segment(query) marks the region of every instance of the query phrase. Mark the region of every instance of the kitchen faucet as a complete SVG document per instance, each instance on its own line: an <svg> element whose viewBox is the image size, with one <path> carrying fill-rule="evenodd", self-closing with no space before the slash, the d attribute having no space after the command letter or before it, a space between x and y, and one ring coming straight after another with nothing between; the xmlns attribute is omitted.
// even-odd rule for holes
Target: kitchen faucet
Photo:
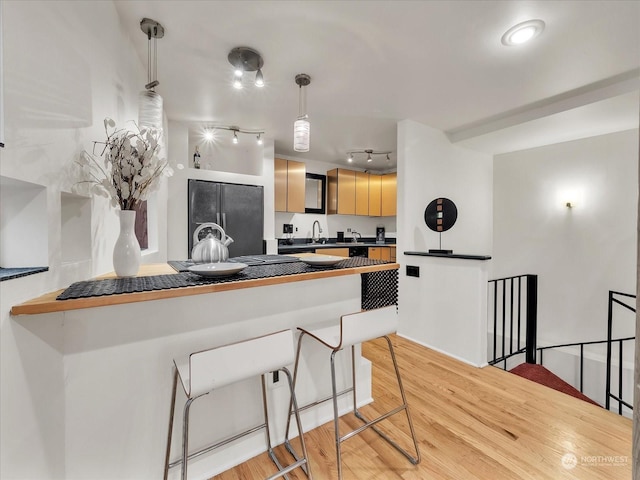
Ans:
<svg viewBox="0 0 640 480"><path fill-rule="evenodd" d="M322 229L320 225L318 220L315 220L312 227L312 242L316 242L319 241L320 237L321 232L322 234ZM318 236L316 237L315 231L316 223L318 226Z"/></svg>
<svg viewBox="0 0 640 480"><path fill-rule="evenodd" d="M362 238L360 233L354 230L352 230L352 241L353 243L357 243L358 240ZM357 239L356 237L357 234Z"/></svg>

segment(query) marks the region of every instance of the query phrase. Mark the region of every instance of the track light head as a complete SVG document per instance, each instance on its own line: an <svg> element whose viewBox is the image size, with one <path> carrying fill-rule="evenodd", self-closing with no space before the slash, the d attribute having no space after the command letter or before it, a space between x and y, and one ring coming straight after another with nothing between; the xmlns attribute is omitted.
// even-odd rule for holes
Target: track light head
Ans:
<svg viewBox="0 0 640 480"><path fill-rule="evenodd" d="M255 85L260 88L264 87L264 78L261 69L258 69L255 79Z"/></svg>

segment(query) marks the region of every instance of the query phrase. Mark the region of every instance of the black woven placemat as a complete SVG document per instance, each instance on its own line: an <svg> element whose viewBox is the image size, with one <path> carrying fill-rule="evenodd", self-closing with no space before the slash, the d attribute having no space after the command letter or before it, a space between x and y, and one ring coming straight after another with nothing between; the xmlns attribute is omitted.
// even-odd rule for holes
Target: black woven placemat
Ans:
<svg viewBox="0 0 640 480"><path fill-rule="evenodd" d="M211 284L224 283L306 273L324 270L333 270L388 263L383 261L373 260L362 257L351 257L344 260L332 266L318 267L313 267L301 262L270 265L263 265L249 266L237 274L227 277L202 277L190 272L183 272L174 274L84 281L74 283L58 296L56 300L63 300L160 290Z"/></svg>

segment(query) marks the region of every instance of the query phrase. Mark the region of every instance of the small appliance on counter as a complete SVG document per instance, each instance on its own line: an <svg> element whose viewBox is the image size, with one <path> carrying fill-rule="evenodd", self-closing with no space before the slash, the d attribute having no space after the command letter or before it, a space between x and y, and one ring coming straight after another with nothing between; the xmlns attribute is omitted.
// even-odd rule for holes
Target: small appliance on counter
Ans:
<svg viewBox="0 0 640 480"><path fill-rule="evenodd" d="M338 231L337 234L337 242L344 242L344 232L342 231Z"/></svg>
<svg viewBox="0 0 640 480"><path fill-rule="evenodd" d="M377 226L376 229L376 244L385 244L385 227L383 226Z"/></svg>

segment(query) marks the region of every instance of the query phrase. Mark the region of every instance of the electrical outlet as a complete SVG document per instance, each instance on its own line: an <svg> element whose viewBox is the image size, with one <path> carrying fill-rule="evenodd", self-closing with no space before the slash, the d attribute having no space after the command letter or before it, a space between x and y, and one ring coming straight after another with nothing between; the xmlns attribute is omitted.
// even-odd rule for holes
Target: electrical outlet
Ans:
<svg viewBox="0 0 640 480"><path fill-rule="evenodd" d="M406 274L407 276L418 277L420 276L419 267L420 266L416 266L406 265Z"/></svg>
<svg viewBox="0 0 640 480"><path fill-rule="evenodd" d="M351 233L352 229L350 228L348 228L346 229L347 233Z"/></svg>
<svg viewBox="0 0 640 480"><path fill-rule="evenodd" d="M283 373L277 370L276 371L270 372L266 374L267 386L268 389L274 389L279 388L284 385L286 380Z"/></svg>

